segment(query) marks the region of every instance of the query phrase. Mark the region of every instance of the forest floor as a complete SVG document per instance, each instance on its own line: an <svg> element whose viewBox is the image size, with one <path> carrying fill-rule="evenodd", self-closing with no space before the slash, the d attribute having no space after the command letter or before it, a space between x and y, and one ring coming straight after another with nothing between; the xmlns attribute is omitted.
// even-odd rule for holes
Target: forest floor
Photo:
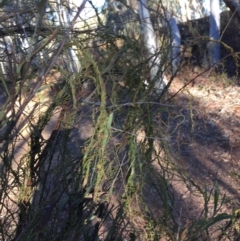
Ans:
<svg viewBox="0 0 240 241"><path fill-rule="evenodd" d="M240 86L237 78L233 79L229 79L225 74L217 74L213 71L204 72L204 70L198 67L184 67L175 79L170 87L168 95L170 107L153 118L157 128L159 125L164 126L165 134L168 138L168 144L172 159L182 174L186 176L188 180L192 180L193 186L187 188L184 182L176 176L172 179L171 186L174 193L174 209L176 212L176 219L181 227L187 227L187 224L200 219L204 216L205 203L202 195L199 195L199 190L194 192L197 186L203 187L205 186L209 201L208 210L210 217L213 212L213 198L214 188L218 182L221 200L225 194L225 200L219 212L231 214L240 207L240 202L240 113ZM81 135L77 138L82 142L89 138L92 134L93 128L90 117L86 116L86 111L82 111L85 117L79 117L80 120L77 133ZM148 202L154 212L159 210L159 205L154 197L154 189L150 188L147 194L151 198ZM144 225L141 219L137 225ZM184 88L184 85L194 79L194 80ZM216 237L217 234L211 237Z"/></svg>
<svg viewBox="0 0 240 241"><path fill-rule="evenodd" d="M202 187L205 186L208 193L213 195L214 189L214 185L218 184L221 196L226 195L224 204L220 211L230 214L235 210L239 208L240 202L240 100L240 86L237 78L230 79L224 74L217 74L213 71L205 71L198 67L193 68L185 67L175 79L170 87L169 93L169 97L178 94L169 102L174 106L159 116L158 121L165 124L170 140L170 147L173 159L179 168L188 178L193 180L196 184ZM176 210L182 210L178 217L183 223L201 218L204 208L204 200L182 186L181 182L176 181L172 183L176 194ZM182 91L178 92L188 81L192 81ZM209 213L213 213L213 202L208 209ZM209 196L210 201L214 198ZM197 77L202 71L204 73Z"/></svg>

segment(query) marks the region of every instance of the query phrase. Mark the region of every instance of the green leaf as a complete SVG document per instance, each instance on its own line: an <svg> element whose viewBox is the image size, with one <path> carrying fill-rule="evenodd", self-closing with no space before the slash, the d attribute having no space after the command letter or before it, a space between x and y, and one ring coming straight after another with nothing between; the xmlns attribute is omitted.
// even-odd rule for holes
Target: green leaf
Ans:
<svg viewBox="0 0 240 241"><path fill-rule="evenodd" d="M200 220L197 222L198 230L198 231L202 231L206 230L210 227L217 223L218 222L219 222L226 219L231 219L232 217L233 216L226 213L222 213L209 220Z"/></svg>
<svg viewBox="0 0 240 241"><path fill-rule="evenodd" d="M214 193L214 207L213 216L216 214L217 210L218 203L219 199L219 187L217 181L216 183Z"/></svg>
<svg viewBox="0 0 240 241"><path fill-rule="evenodd" d="M94 216L90 217L90 221L94 220L97 216L96 215L92 215Z"/></svg>
<svg viewBox="0 0 240 241"><path fill-rule="evenodd" d="M207 229L211 226L212 226L216 223L226 219L231 219L232 217L233 216L226 213L222 213L218 215L208 222L208 223L205 228L206 229Z"/></svg>
<svg viewBox="0 0 240 241"><path fill-rule="evenodd" d="M102 144L103 150L104 150L109 139L110 132L113 119L113 111L109 116L107 122L107 123L104 130L104 139L102 140Z"/></svg>

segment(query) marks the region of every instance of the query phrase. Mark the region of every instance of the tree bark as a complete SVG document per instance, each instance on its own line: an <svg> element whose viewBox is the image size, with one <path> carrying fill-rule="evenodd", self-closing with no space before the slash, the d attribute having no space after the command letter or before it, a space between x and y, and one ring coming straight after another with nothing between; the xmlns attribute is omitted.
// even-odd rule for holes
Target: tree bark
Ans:
<svg viewBox="0 0 240 241"><path fill-rule="evenodd" d="M170 28L171 44L171 62L173 69L173 74L177 69L180 62L180 54L181 38L180 31L175 18L173 16L169 16L168 19L168 23Z"/></svg>
<svg viewBox="0 0 240 241"><path fill-rule="evenodd" d="M141 22L142 31L144 38L144 43L145 47L147 50L147 58L149 59L148 63L151 70L150 74L152 79L150 80L155 81L154 86L158 94L161 94L163 90L167 83L163 73L162 74L161 67L162 69L161 57L157 50L158 49L156 36L154 32L153 26L151 22L150 15L149 11L147 7L147 0L139 0L138 3L139 10L139 14Z"/></svg>
<svg viewBox="0 0 240 241"><path fill-rule="evenodd" d="M208 50L210 61L211 66L212 66L218 63L220 59L220 43L218 42L220 39L220 5L219 0L210 0L210 32L209 34L210 40L207 47L209 49Z"/></svg>

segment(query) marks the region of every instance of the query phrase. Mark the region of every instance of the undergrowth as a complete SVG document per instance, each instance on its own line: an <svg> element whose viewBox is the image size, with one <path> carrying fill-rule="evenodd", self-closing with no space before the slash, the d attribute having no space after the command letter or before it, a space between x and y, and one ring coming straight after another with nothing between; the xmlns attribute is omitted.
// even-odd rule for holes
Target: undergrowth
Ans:
<svg viewBox="0 0 240 241"><path fill-rule="evenodd" d="M31 38L33 48L28 50L22 57L24 61L19 61L19 52L12 53L16 57L7 61L7 73L1 70L1 92L5 101L1 106L0 118L1 122L1 150L0 228L1 240L90 240L130 240L210 240L210 233L212 229L220 231L219 237L225 237L228 230L217 225L227 219L231 227L237 223L239 212L231 215L220 212L224 200L216 183L211 192L188 178L172 159L167 125L156 122L155 117L167 112L171 114L171 108L164 94L159 97L154 94L154 84L145 84L150 77L141 38L138 32L130 38L125 32L118 34L110 33L99 19L99 28L92 29L66 36L66 31L70 33L73 29L55 28L49 27L52 34L49 40L50 44L43 43L38 46L39 39L48 37L39 35ZM180 182L194 195L199 195L204 201L203 215L190 222L182 217L181 206L176 206L176 191L173 187L173 182ZM70 60L63 61L69 48L74 46L77 50L77 57L81 65L81 71L71 71ZM211 201L214 205L214 213L207 212ZM50 77L52 73L60 73L56 79ZM36 25L34 30L37 35L41 26ZM33 62L37 64L37 70L32 67ZM24 85L28 87L27 92L22 90ZM136 29L140 26L134 18ZM40 12L39 19L44 19ZM165 45L159 49L163 52ZM43 53L44 59L38 54Z"/></svg>

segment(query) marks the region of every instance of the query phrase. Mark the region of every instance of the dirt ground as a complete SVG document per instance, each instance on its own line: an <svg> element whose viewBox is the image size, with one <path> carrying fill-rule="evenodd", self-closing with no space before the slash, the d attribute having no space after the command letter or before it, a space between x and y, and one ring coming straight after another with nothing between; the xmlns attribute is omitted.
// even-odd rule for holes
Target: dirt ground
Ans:
<svg viewBox="0 0 240 241"><path fill-rule="evenodd" d="M156 126L165 126L165 133L168 138L168 142L173 160L181 172L190 180L202 187L206 186L209 195L214 192L214 184L218 183L222 199L224 194L226 195L225 202L220 211L230 214L235 210L239 208L240 202L240 175L239 170L240 166L240 98L240 88L237 78L231 79L227 78L225 74L217 74L212 71L208 71L193 79L205 70L200 68L184 67L179 75L174 79L173 83L170 87L168 96L170 107L160 114L155 117ZM175 196L174 207L177 223L183 228L193 221L203 217L204 203L203 197L199 195L199 192L193 192L196 187L194 185L188 189L181 179L176 177L171 183ZM85 117L79 116L79 125L77 129L80 136L74 137L70 140L70 149L74 147L75 139L78 144L82 142L92 135L91 131L93 128L91 120L86 118L86 111L82 111ZM154 199L154 189L151 189L149 205L157 212L158 206ZM209 213L213 212L213 202L209 202ZM194 79L191 83L181 90L184 85ZM135 219L139 219L136 215Z"/></svg>
<svg viewBox="0 0 240 241"><path fill-rule="evenodd" d="M176 95L170 102L173 106L159 116L158 121L165 124L169 138L169 142L174 161L182 172L190 179L203 188L205 184L208 192L212 193L214 189L213 186L218 182L221 196L226 195L226 199L221 211L230 214L240 206L240 176L239 172L240 164L240 102L239 98L240 94L240 87L238 84L238 79L229 79L223 74L217 74L212 71L208 71L198 77L183 90L177 93L187 82L193 79L204 70L198 67L193 70L185 67L174 81L170 88L170 92L169 97ZM180 223L186 223L186 220L195 220L203 215L204 206L204 202L202 198L192 195L191 191L186 189L182 183L175 180L172 184L177 195L176 207L179 217ZM213 205L210 205L209 210L211 213Z"/></svg>

